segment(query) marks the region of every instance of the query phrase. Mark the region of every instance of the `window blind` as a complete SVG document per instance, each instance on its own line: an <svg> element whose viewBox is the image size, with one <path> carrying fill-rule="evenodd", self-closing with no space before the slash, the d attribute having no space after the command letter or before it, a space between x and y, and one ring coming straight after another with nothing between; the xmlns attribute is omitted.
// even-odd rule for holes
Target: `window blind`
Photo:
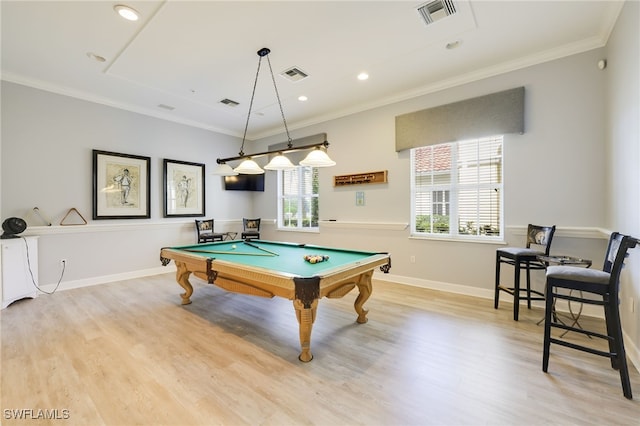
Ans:
<svg viewBox="0 0 640 426"><path fill-rule="evenodd" d="M443 143L510 133L524 133L524 87L516 88L440 106L402 115L396 116L396 151Z"/></svg>

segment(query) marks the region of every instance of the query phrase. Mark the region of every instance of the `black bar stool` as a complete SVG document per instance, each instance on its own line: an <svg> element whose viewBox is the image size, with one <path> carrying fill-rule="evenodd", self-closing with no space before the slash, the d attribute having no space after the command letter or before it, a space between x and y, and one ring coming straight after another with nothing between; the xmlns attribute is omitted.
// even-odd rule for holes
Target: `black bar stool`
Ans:
<svg viewBox="0 0 640 426"><path fill-rule="evenodd" d="M496 255L495 287L494 308L498 309L500 290L510 294L514 297L513 318L516 322L518 320L520 299L527 299L527 306L530 310L532 300L544 300L544 293L531 289L530 280L530 270L542 270L546 269L546 265L537 258L541 255L548 255L555 230L555 226L541 226L529 224L527 232L526 248L510 247L502 248L497 250ZM504 286L500 284L500 271L502 262L514 266L514 282L513 287ZM526 289L520 289L520 275L521 269L525 269L526 273ZM540 246L543 250L537 250L530 247L533 245ZM526 295L521 295L521 292L526 292Z"/></svg>

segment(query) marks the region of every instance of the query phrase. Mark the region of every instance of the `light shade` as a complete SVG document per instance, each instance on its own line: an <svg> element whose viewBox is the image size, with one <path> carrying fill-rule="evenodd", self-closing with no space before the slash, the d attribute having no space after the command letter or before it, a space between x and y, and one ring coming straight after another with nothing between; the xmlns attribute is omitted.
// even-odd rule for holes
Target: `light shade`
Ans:
<svg viewBox="0 0 640 426"><path fill-rule="evenodd" d="M300 161L300 165L304 166L317 167L329 167L337 164L322 150L320 149L316 149L311 151L304 160Z"/></svg>
<svg viewBox="0 0 640 426"><path fill-rule="evenodd" d="M239 166L232 170L240 174L261 174L265 173L263 169L254 161L250 159L245 159L247 160L242 161Z"/></svg>
<svg viewBox="0 0 640 426"><path fill-rule="evenodd" d="M291 170L297 167L288 159L288 158L281 154L279 154L272 159L264 168L268 170Z"/></svg>
<svg viewBox="0 0 640 426"><path fill-rule="evenodd" d="M235 176L239 174L239 173L233 170L230 166L225 163L221 163L216 166L212 173L213 175L226 176Z"/></svg>

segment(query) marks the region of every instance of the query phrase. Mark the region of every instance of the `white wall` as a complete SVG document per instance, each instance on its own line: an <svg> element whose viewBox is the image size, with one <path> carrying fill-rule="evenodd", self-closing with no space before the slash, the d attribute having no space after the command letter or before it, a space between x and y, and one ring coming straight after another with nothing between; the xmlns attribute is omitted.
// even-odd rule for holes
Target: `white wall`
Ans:
<svg viewBox="0 0 640 426"><path fill-rule="evenodd" d="M608 228L640 238L640 76L640 27L639 23L640 5L637 1L626 1L606 49L607 69L607 95L605 103L608 114L605 138L607 142L608 179L607 196L602 198L608 207L606 224ZM636 350L629 352L637 354L640 347L640 246L631 251L621 278L621 311L627 346L634 345ZM640 358L635 358L635 364L640 366ZM631 304L635 304L635 312L631 313Z"/></svg>

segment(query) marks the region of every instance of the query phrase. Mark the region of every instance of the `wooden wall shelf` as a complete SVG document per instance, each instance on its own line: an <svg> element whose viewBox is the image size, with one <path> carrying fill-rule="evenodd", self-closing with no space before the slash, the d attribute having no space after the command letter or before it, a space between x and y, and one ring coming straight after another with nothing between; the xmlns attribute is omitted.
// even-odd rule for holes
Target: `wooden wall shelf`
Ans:
<svg viewBox="0 0 640 426"><path fill-rule="evenodd" d="M387 183L387 178L388 170L379 171L355 174L344 175L340 175L334 176L334 186L346 186L360 184L374 184Z"/></svg>

